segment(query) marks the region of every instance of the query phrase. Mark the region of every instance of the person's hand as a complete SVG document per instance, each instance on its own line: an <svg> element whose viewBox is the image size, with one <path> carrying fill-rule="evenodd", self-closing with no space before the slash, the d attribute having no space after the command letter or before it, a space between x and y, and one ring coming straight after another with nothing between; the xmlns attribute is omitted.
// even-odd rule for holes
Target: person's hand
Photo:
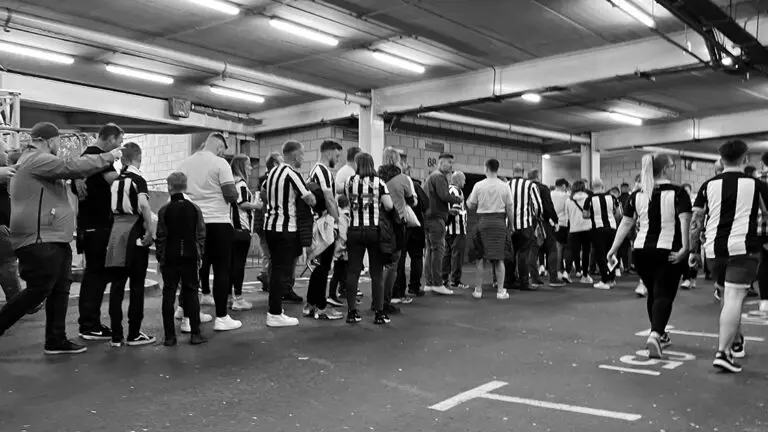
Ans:
<svg viewBox="0 0 768 432"><path fill-rule="evenodd" d="M122 148L120 147L117 148L110 151L110 155L112 155L115 161L121 158L122 156Z"/></svg>
<svg viewBox="0 0 768 432"><path fill-rule="evenodd" d="M309 206L314 207L316 204L316 200L314 194L308 194L304 200Z"/></svg>
<svg viewBox="0 0 768 432"><path fill-rule="evenodd" d="M84 200L87 196L88 195L87 191L87 187L85 179L75 179L74 182L77 194L79 200Z"/></svg>
<svg viewBox="0 0 768 432"><path fill-rule="evenodd" d="M0 183L7 183L15 176L16 172L16 168L14 167L0 167Z"/></svg>
<svg viewBox="0 0 768 432"><path fill-rule="evenodd" d="M668 259L670 263L677 264L681 263L685 260L687 256L689 251L684 248L680 250L675 252L671 252Z"/></svg>
<svg viewBox="0 0 768 432"><path fill-rule="evenodd" d="M688 265L693 269L700 269L702 264L701 259L701 255L698 253L690 253L688 259Z"/></svg>
<svg viewBox="0 0 768 432"><path fill-rule="evenodd" d="M142 246L144 247L148 247L152 245L153 243L153 237L151 234L147 233L142 239Z"/></svg>

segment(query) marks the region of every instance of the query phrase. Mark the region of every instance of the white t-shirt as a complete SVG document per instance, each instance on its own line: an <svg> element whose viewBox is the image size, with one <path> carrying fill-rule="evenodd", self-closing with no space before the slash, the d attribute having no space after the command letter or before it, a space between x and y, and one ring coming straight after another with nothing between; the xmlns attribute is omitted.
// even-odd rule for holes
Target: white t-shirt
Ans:
<svg viewBox="0 0 768 432"><path fill-rule="evenodd" d="M221 188L225 184L235 184L231 169L226 160L217 156L211 152L204 150L200 150L185 160L178 169L187 176L188 181L186 193L190 198L201 210L205 223L232 223L231 216L231 207L224 199Z"/></svg>
<svg viewBox="0 0 768 432"><path fill-rule="evenodd" d="M342 195L345 193L345 185L347 180L355 174L355 169L349 165L345 163L337 172L335 176L335 186L337 194Z"/></svg>

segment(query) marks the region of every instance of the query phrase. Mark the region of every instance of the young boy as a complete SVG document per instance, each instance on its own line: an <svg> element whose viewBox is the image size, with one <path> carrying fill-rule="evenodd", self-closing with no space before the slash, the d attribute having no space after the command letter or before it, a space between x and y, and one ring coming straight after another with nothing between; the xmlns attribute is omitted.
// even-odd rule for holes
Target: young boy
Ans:
<svg viewBox="0 0 768 432"><path fill-rule="evenodd" d="M337 286L343 291L346 285L346 278L348 263L348 254L346 246L348 229L350 221L350 211L348 198L344 196L339 196L337 200L340 214L338 225L338 236L336 240L334 256L335 260L332 278L330 282L329 291L332 299L337 300L345 298L345 293L337 291Z"/></svg>
<svg viewBox="0 0 768 432"><path fill-rule="evenodd" d="M190 343L195 345L207 342L200 329L200 305L198 296L199 280L198 272L203 254L205 238L205 225L201 211L195 204L185 198L184 193L187 188L187 177L182 172L173 172L166 180L171 201L161 208L158 213L156 255L163 278L163 289L162 312L165 337L164 346L175 346L177 343L174 320L174 302L179 281L181 281L181 298L186 316L182 325L182 332L191 332ZM185 328L188 321L190 328Z"/></svg>
<svg viewBox="0 0 768 432"><path fill-rule="evenodd" d="M129 142L123 146L122 164L123 168L111 187L111 207L114 219L108 245L105 266L110 269L112 280L109 304L112 332L111 346L115 347L148 345L155 342L156 338L141 332L144 308L144 292L149 253L149 247L153 242L152 216L149 203L147 183L139 170L142 158L141 148L135 143ZM126 283L130 277L130 302L128 313L129 328L127 340L124 339L122 322L123 316L122 306Z"/></svg>

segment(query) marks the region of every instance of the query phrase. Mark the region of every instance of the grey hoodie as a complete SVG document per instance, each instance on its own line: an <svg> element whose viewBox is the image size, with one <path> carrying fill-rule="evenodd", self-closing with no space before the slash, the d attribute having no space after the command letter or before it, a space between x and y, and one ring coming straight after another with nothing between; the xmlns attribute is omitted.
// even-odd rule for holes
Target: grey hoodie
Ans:
<svg viewBox="0 0 768 432"><path fill-rule="evenodd" d="M16 166L17 172L10 183L11 207L11 239L14 250L36 243L70 243L73 239L75 224L75 214L68 197L68 191L64 179L82 178L97 173L112 164L116 158L110 153L63 159L44 151L28 148L21 156Z"/></svg>

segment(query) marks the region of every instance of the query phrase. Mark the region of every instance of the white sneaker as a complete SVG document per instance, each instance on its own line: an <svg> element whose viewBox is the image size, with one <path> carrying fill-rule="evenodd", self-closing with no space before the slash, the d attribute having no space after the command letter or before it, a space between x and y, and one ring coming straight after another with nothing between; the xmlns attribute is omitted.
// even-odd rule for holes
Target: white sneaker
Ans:
<svg viewBox="0 0 768 432"><path fill-rule="evenodd" d="M235 296L231 308L234 311L238 311L249 310L253 307L252 303L246 300L241 296Z"/></svg>
<svg viewBox="0 0 768 432"><path fill-rule="evenodd" d="M302 313L303 317L313 317L315 313L315 307L311 305L308 303L306 303L303 308Z"/></svg>
<svg viewBox="0 0 768 432"><path fill-rule="evenodd" d="M337 311L333 306L327 305L325 309L320 309L314 308L314 318L317 320L337 320L342 318L345 316L341 312Z"/></svg>
<svg viewBox="0 0 768 432"><path fill-rule="evenodd" d="M212 295L208 294L209 295L203 294L200 298L200 305L203 306L215 306L215 301Z"/></svg>
<svg viewBox="0 0 768 432"><path fill-rule="evenodd" d="M267 313L266 324L269 327L285 327L296 326L299 324L299 320L296 318L290 317L281 312L280 316Z"/></svg>
<svg viewBox="0 0 768 432"><path fill-rule="evenodd" d="M683 281L680 286L682 289L686 289L686 290L691 288L691 280L687 279Z"/></svg>
<svg viewBox="0 0 768 432"><path fill-rule="evenodd" d="M238 329L242 327L242 322L238 320L233 319L228 315L224 317L216 317L214 324L214 331L227 331L234 330Z"/></svg>
<svg viewBox="0 0 768 432"><path fill-rule="evenodd" d="M759 310L762 312L768 312L768 300L761 300L759 306Z"/></svg>
<svg viewBox="0 0 768 432"><path fill-rule="evenodd" d="M202 312L200 312L199 317L201 324L211 322L213 319L212 315ZM185 318L184 316L184 312L183 308L179 307L177 307L177 309L175 313L175 318L179 320L183 320Z"/></svg>
<svg viewBox="0 0 768 432"><path fill-rule="evenodd" d="M593 285L593 288L603 290L609 290L613 287L607 283L600 281L602 282L598 282Z"/></svg>
<svg viewBox="0 0 768 432"><path fill-rule="evenodd" d="M591 276L585 276L581 278L580 282L583 284L593 284L594 282Z"/></svg>
<svg viewBox="0 0 768 432"><path fill-rule="evenodd" d="M176 310L174 315L175 319L180 320L184 318L184 312L183 308L179 306Z"/></svg>
<svg viewBox="0 0 768 432"><path fill-rule="evenodd" d="M447 288L448 287L442 286L435 286L434 288L433 286L431 291L437 294L444 295L453 295L454 291Z"/></svg>
<svg viewBox="0 0 768 432"><path fill-rule="evenodd" d="M189 318L182 318L182 322L180 328L181 332L184 333L189 333L191 332L191 328Z"/></svg>
<svg viewBox="0 0 768 432"><path fill-rule="evenodd" d="M581 271L577 271L575 275L577 277L575 278L580 278L582 277L582 273Z"/></svg>
<svg viewBox="0 0 768 432"><path fill-rule="evenodd" d="M648 293L647 289L644 284L640 282L635 290L635 294L640 297L646 297Z"/></svg>
<svg viewBox="0 0 768 432"><path fill-rule="evenodd" d="M539 268L539 275L543 275L544 274L546 270L544 266L542 265L540 265Z"/></svg>
<svg viewBox="0 0 768 432"><path fill-rule="evenodd" d="M568 273L564 271L565 272L562 272L561 280L562 280L567 283L570 284L572 283L572 279L571 279L569 274Z"/></svg>
<svg viewBox="0 0 768 432"><path fill-rule="evenodd" d="M390 302L392 304L398 304L402 303L402 299L400 298L392 298Z"/></svg>
<svg viewBox="0 0 768 432"><path fill-rule="evenodd" d="M621 277L622 275L622 274L621 270L617 268L615 271L616 278L617 277Z"/></svg>
<svg viewBox="0 0 768 432"><path fill-rule="evenodd" d="M473 293L472 292L472 297L476 299L481 299L483 294L482 288L478 287L475 287Z"/></svg>
<svg viewBox="0 0 768 432"><path fill-rule="evenodd" d="M424 290L425 294L426 292L430 292L432 291L434 287L429 285L425 285Z"/></svg>
<svg viewBox="0 0 768 432"><path fill-rule="evenodd" d="M509 293L508 295L507 289L503 289L503 288L498 290L496 296L497 300L506 300L510 298Z"/></svg>

